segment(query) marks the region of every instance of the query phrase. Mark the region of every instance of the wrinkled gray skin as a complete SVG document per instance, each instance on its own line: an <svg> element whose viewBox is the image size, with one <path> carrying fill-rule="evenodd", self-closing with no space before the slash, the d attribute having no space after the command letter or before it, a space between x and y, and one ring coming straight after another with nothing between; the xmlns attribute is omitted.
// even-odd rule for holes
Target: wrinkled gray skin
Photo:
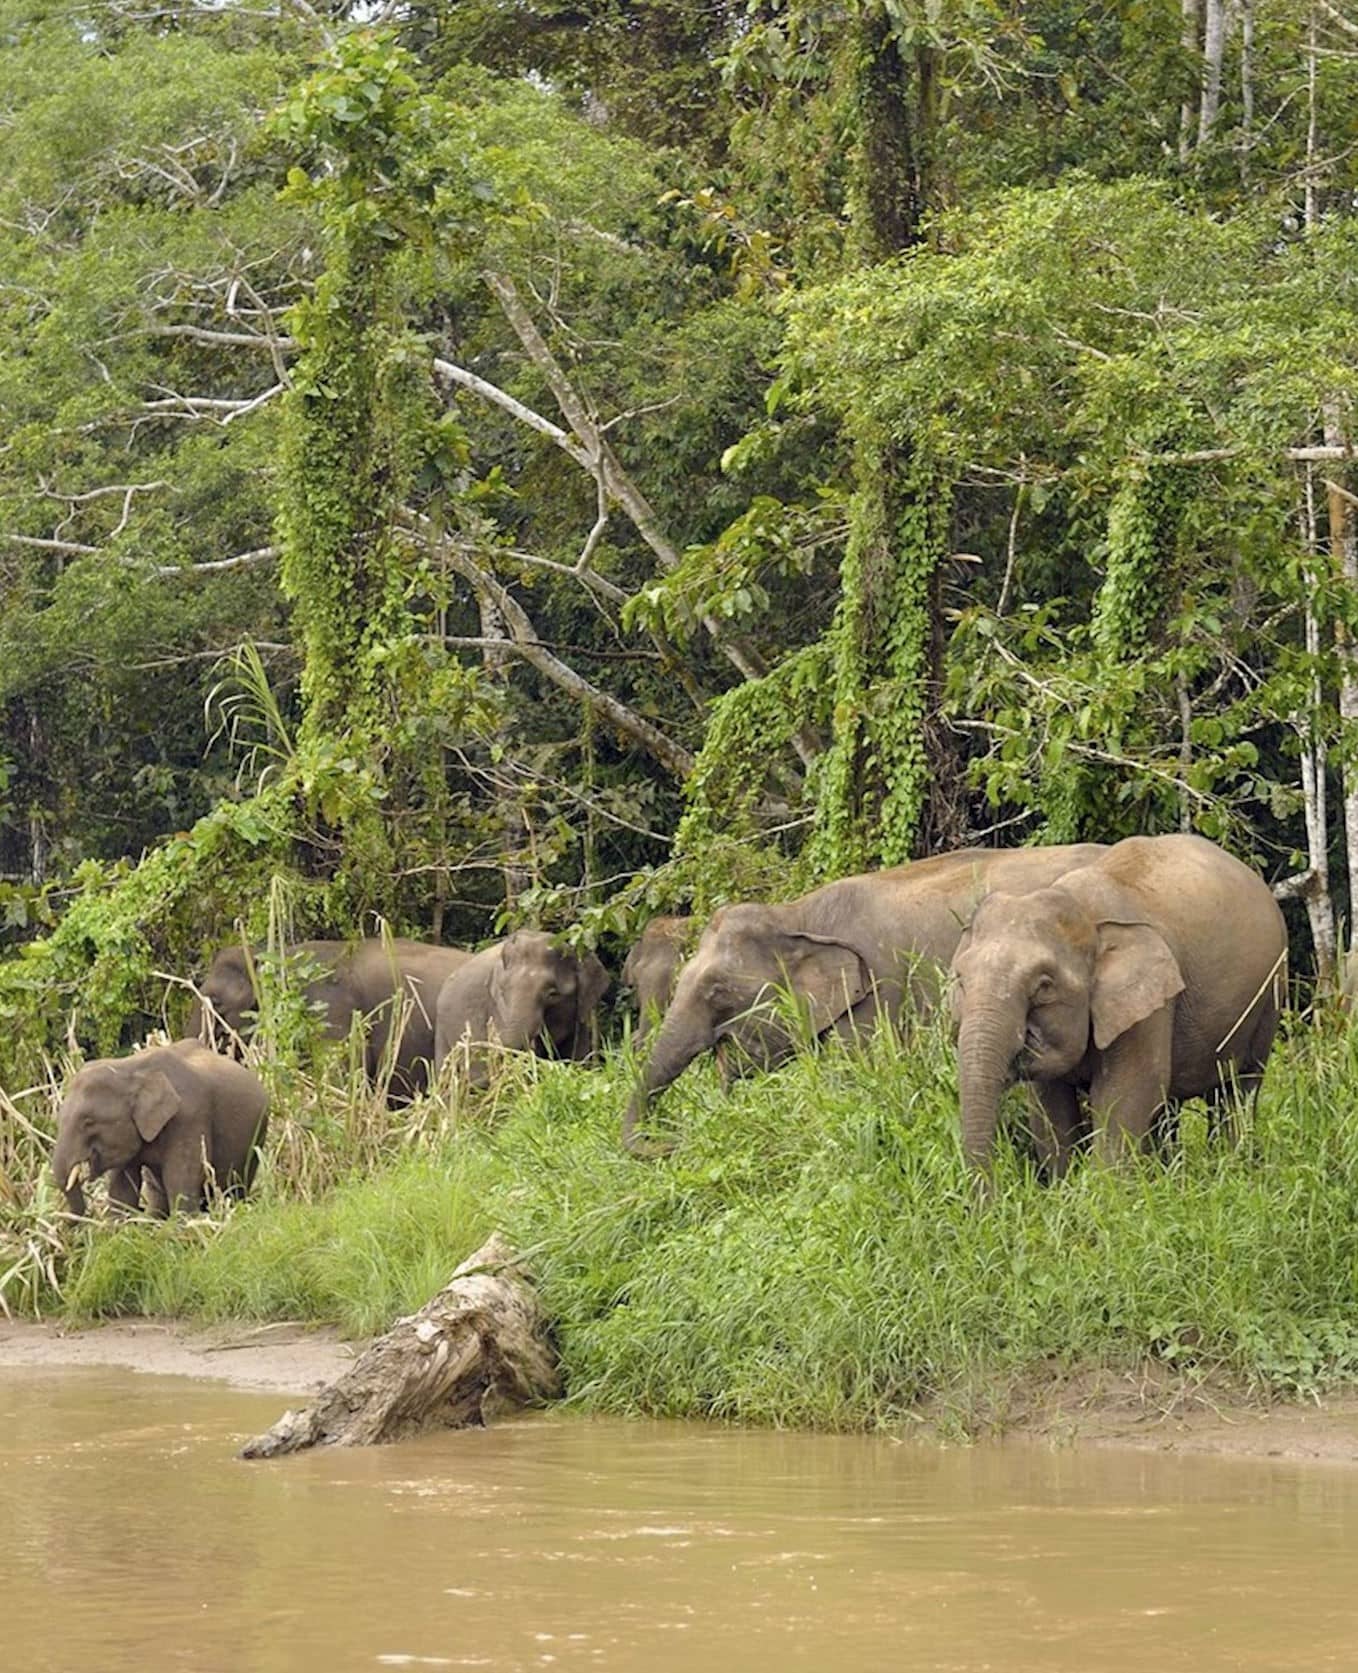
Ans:
<svg viewBox="0 0 1358 1673"><path fill-rule="evenodd" d="M355 1016L371 1018L365 1049L365 1066L370 1078L377 1080L387 1051L397 993L406 1012L388 1090L392 1100L406 1100L425 1090L434 1049L434 1017L438 994L446 977L472 957L467 951L410 940L373 938L352 942L319 940L296 943L288 954L327 971L306 984L307 999L324 1007L323 1033L330 1038L346 1038ZM219 951L201 987L225 1029L244 1038L254 1025L244 1014L256 1008L257 1000L244 950L237 945ZM195 1000L185 1029L190 1035L207 1038L203 1008Z"/></svg>
<svg viewBox="0 0 1358 1673"><path fill-rule="evenodd" d="M147 1049L126 1058L97 1060L84 1066L72 1080L58 1114L58 1132L52 1160L53 1172L73 1214L85 1214L85 1194L73 1171L85 1164L92 1179L107 1172L110 1203L118 1210L135 1211L140 1204L144 1172L148 1210L162 1217L176 1209L195 1212L205 1204L207 1161L219 1189L240 1196L248 1189L267 1127L267 1095L257 1076L242 1064L216 1054L196 1040L181 1040L169 1046Z"/></svg>
<svg viewBox="0 0 1358 1673"><path fill-rule="evenodd" d="M997 892L981 903L953 958L964 1151L975 1170L989 1171L999 1098L1014 1076L1034 1083L1045 1113L1038 1149L1050 1173L1064 1173L1081 1126L1080 1099L1087 1101L1098 1157L1111 1162L1142 1146L1161 1110L1198 1095L1220 1105L1233 1131L1232 1079L1245 1097L1256 1091L1273 1039L1286 978L1286 931L1270 889L1256 874L1216 846L1194 835L1130 838L1048 888L1021 898Z"/></svg>
<svg viewBox="0 0 1358 1673"><path fill-rule="evenodd" d="M682 964L692 924L688 916L658 916L650 920L625 961L622 973L622 984L632 991L640 1013L635 1038L640 1043L663 1015L670 1003Z"/></svg>
<svg viewBox="0 0 1358 1673"><path fill-rule="evenodd" d="M624 1144L639 1155L650 1150L635 1134L650 1097L670 1084L694 1059L714 1047L757 1068L771 1068L793 1053L796 1039L776 1013L778 989L785 988L799 1001L809 1033L852 1035L870 1028L880 1016L896 1022L903 1008L926 1009L937 997L940 978L979 899L995 887L1018 891L1042 887L1073 867L1105 853L1104 845L1084 844L1048 848L958 851L887 870L843 879L784 905L734 905L720 909L707 925L694 955L682 971L621 1130Z"/></svg>
<svg viewBox="0 0 1358 1673"><path fill-rule="evenodd" d="M521 930L476 954L446 980L437 1000L435 1063L441 1066L451 1050L461 1046L467 1051L464 1078L476 1088L488 1081L490 1053L476 1049L494 1039L504 1048L575 1060L587 1059L594 1046L593 1014L608 984L608 974L592 953L580 958L569 950L556 948L549 933L533 930Z"/></svg>

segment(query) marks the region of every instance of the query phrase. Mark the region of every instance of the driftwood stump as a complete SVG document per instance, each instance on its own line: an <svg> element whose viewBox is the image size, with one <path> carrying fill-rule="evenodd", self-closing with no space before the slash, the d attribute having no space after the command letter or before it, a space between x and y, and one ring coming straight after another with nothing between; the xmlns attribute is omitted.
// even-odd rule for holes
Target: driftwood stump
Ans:
<svg viewBox="0 0 1358 1673"><path fill-rule="evenodd" d="M269 1431L249 1441L239 1455L247 1459L271 1457L319 1445L364 1445L391 1441L426 1427L456 1428L483 1424L493 1404L524 1405L551 1399L561 1393L558 1366L535 1293L507 1243L497 1234L458 1267L449 1283L417 1313L398 1320L390 1331L374 1341L343 1376L324 1390L307 1409L289 1409Z"/></svg>

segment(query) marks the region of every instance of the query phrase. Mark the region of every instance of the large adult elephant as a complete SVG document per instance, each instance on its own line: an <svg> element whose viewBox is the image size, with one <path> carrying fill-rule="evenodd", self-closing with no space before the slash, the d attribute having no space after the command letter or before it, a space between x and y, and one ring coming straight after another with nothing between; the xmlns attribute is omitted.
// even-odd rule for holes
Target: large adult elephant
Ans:
<svg viewBox="0 0 1358 1673"><path fill-rule="evenodd" d="M830 883L792 902L776 905L741 904L721 908L708 923L692 959L684 968L623 1123L622 1140L629 1149L644 1150L635 1133L651 1096L669 1085L695 1058L719 1045L727 1055L761 1067L773 1067L795 1050L795 1034L779 1014L778 991L786 988L801 1004L810 1033L851 1035L871 1027L880 1016L896 1021L905 1003L924 1009L937 997L940 978L978 901L993 889L1016 891L1043 887L1073 867L1096 859L1106 851L1102 844L1006 850L964 850Z"/></svg>
<svg viewBox="0 0 1358 1673"><path fill-rule="evenodd" d="M974 1169L989 1170L1000 1094L1014 1076L1034 1083L1047 1119L1038 1145L1052 1173L1063 1173L1081 1124L1080 1099L1086 1098L1100 1158L1112 1161L1144 1142L1158 1112L1180 1099L1204 1095L1217 1104L1256 1091L1271 1046L1286 981L1285 923L1269 888L1254 872L1212 843L1193 835L1129 838L1049 886L1021 897L1000 891L981 902L953 957L964 1151Z"/></svg>
<svg viewBox="0 0 1358 1673"><path fill-rule="evenodd" d="M86 1202L77 1174L85 1166L92 1178L109 1174L109 1201L124 1212L138 1209L144 1182L149 1210L163 1217L175 1209L195 1211L204 1205L209 1169L222 1191L242 1195L250 1184L267 1127L267 1095L257 1076L242 1064L216 1054L197 1040L181 1040L169 1046L147 1049L121 1059L99 1059L84 1066L72 1080L58 1112L58 1132L52 1160L53 1172L73 1214L84 1215Z"/></svg>
<svg viewBox="0 0 1358 1673"><path fill-rule="evenodd" d="M633 992L639 1015L635 1039L640 1042L664 1013L671 1001L692 927L692 920L686 916L661 915L651 919L629 952L622 971L622 984Z"/></svg>
<svg viewBox="0 0 1358 1673"><path fill-rule="evenodd" d="M309 1002L324 1009L323 1033L331 1039L346 1038L355 1017L369 1018L364 1063L370 1078L377 1079L385 1060L398 1003L403 1014L389 1085L391 1097L407 1100L426 1089L429 1064L434 1056L434 1017L439 992L445 979L473 956L464 950L404 939L369 939L355 941L315 940L299 942L287 948L288 959L307 975L304 991ZM246 1036L258 998L253 976L254 960L238 945L224 948L215 957L200 990L214 1014L234 1035ZM213 1019L196 1000L186 1028L189 1035L204 1036Z"/></svg>
<svg viewBox="0 0 1358 1673"><path fill-rule="evenodd" d="M435 1063L441 1066L451 1051L465 1051L464 1077L472 1086L484 1086L489 1078L489 1045L579 1061L591 1055L594 1044L594 1012L609 983L607 972L593 953L582 956L558 947L549 933L524 929L474 955L444 982L436 1006Z"/></svg>

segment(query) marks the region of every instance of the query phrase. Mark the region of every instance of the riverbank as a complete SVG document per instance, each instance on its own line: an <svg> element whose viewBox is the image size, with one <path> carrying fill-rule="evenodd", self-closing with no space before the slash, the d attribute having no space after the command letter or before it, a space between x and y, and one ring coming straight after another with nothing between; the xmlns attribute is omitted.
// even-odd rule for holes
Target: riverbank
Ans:
<svg viewBox="0 0 1358 1673"><path fill-rule="evenodd" d="M1189 1107L1168 1156L1114 1171L1079 1164L1058 1188L1040 1184L1009 1137L998 1144L993 1191L982 1205L959 1157L954 1055L943 1027L919 1031L908 1048L882 1033L861 1053L833 1046L723 1090L710 1064L688 1071L655 1109L655 1126L674 1141L669 1155L644 1163L622 1152L617 1129L632 1079L627 1058L614 1053L598 1068L517 1060L489 1096L462 1106L439 1095L391 1112L361 1082L280 1080L263 1166L247 1203L163 1223L109 1223L96 1200L91 1223L75 1225L57 1207L44 1136L52 1115L35 1096L23 1149L12 1137L0 1207L0 1289L7 1312L64 1323L171 1318L229 1332L280 1322L330 1327L360 1342L424 1305L461 1261L497 1230L523 1255L538 1285L575 1407L593 1414L706 1419L777 1428L908 1434L924 1417L943 1440L1025 1430L1052 1436L1118 1428L1157 1437L1153 1409L1182 1406L1181 1390L1245 1390L1231 1407L1296 1406L1358 1387L1358 1214L1358 1030L1327 1035L1300 1025L1281 1044L1239 1148L1214 1142L1205 1111ZM1107 1416L1075 1370L1153 1384L1150 1418Z"/></svg>
<svg viewBox="0 0 1358 1673"><path fill-rule="evenodd" d="M205 1329L170 1321L147 1319L73 1328L50 1322L41 1323L0 1319L0 1374L12 1370L45 1370L110 1366L149 1374L219 1381L238 1389L301 1395L310 1394L342 1374L362 1346L342 1343L335 1332L285 1323Z"/></svg>
<svg viewBox="0 0 1358 1673"><path fill-rule="evenodd" d="M1358 1391L1315 1400L1255 1404L1237 1390L1191 1382L1152 1366L1137 1376L1098 1371L1053 1378L1009 1390L1005 1415L979 1431L986 1441L1045 1445L1058 1449L1112 1448L1172 1454L1315 1463L1358 1468ZM205 1328L172 1320L143 1319L77 1328L55 1323L0 1320L0 1371L104 1367L223 1383L233 1388L295 1396L310 1394L345 1371L366 1343L341 1341L335 1331L289 1323ZM937 1421L925 1410L898 1434L930 1445L946 1441L952 1425L944 1414Z"/></svg>

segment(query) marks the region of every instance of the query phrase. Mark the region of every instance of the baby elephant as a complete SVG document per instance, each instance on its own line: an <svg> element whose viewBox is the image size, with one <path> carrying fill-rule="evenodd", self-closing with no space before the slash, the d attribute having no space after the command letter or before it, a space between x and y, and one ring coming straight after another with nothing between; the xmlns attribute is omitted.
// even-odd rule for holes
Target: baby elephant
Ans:
<svg viewBox="0 0 1358 1673"><path fill-rule="evenodd" d="M60 1108L52 1168L73 1214L84 1215L86 1198L75 1174L81 1164L88 1164L91 1178L108 1173L110 1203L134 1212L139 1206L145 1169L148 1209L163 1218L174 1209L197 1211L204 1206L209 1166L219 1189L243 1196L251 1181L267 1126L267 1095L257 1076L242 1064L214 1053L196 1040L181 1040L169 1046L146 1049L126 1058L91 1061L75 1075Z"/></svg>
<svg viewBox="0 0 1358 1673"><path fill-rule="evenodd" d="M582 957L556 946L549 933L533 930L522 930L476 954L446 979L439 993L436 1016L435 1063L440 1067L450 1052L462 1046L467 1052L466 1077L472 1086L485 1086L488 1078L488 1052L472 1049L496 1041L505 1048L576 1060L590 1056L594 1041L593 1014L608 984L608 974L593 954Z"/></svg>

